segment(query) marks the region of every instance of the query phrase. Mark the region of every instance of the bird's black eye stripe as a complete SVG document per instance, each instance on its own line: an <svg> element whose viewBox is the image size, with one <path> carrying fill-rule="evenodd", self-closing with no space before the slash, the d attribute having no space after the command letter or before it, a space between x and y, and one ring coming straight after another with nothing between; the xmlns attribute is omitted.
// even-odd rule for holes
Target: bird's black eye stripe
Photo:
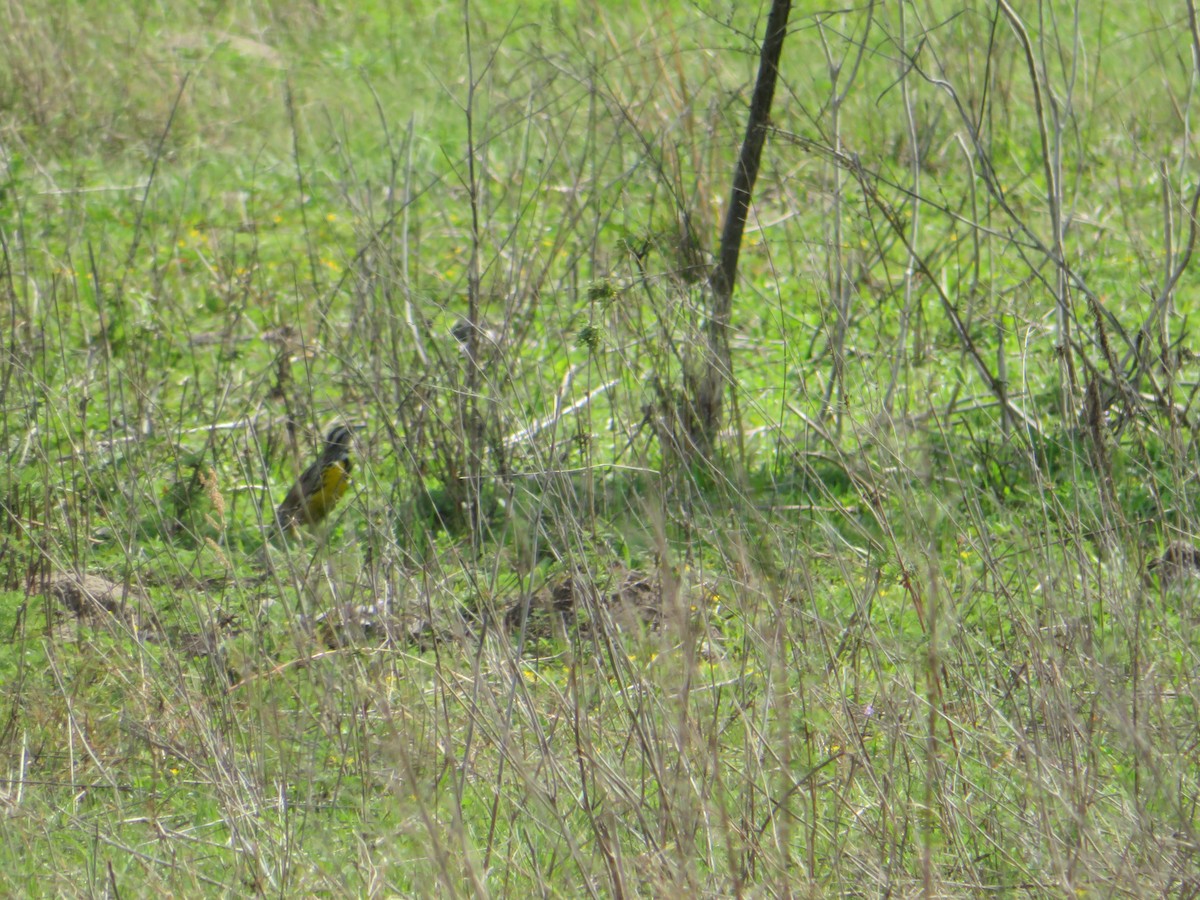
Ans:
<svg viewBox="0 0 1200 900"><path fill-rule="evenodd" d="M335 426L329 433L325 440L327 446L343 446L348 445L352 435L351 429L345 426Z"/></svg>

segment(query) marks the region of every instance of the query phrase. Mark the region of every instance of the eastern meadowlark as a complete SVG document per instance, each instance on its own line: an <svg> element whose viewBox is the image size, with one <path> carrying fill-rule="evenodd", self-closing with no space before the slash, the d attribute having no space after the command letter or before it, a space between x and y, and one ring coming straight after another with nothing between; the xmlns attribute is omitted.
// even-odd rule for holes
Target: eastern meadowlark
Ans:
<svg viewBox="0 0 1200 900"><path fill-rule="evenodd" d="M467 318L459 318L450 330L452 336L459 345L460 352L465 356L471 357L472 334L475 338L476 353L482 356L487 348L493 350L501 345L501 333L485 320L480 320L474 324Z"/></svg>
<svg viewBox="0 0 1200 900"><path fill-rule="evenodd" d="M348 489L352 464L350 449L352 430L345 426L337 426L331 430L325 439L322 451L317 460L306 468L276 510L276 523L281 532L291 531L302 525L313 525L324 519Z"/></svg>

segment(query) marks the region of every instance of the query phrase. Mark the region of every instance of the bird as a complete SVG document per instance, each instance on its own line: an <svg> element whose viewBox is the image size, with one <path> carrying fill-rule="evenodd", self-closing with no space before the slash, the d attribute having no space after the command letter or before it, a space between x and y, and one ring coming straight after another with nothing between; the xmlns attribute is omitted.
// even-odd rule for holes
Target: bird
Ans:
<svg viewBox="0 0 1200 900"><path fill-rule="evenodd" d="M460 352L465 356L472 357L472 338L474 335L476 351L480 356L486 347L495 348L501 345L501 333L486 320L480 320L474 323L469 318L459 318L449 331L451 335L459 345Z"/></svg>
<svg viewBox="0 0 1200 900"><path fill-rule="evenodd" d="M348 489L353 465L350 449L353 433L350 427L340 425L333 428L326 437L319 457L305 469L276 510L276 523L280 532L293 532L299 525L315 525L324 519Z"/></svg>
<svg viewBox="0 0 1200 900"><path fill-rule="evenodd" d="M1185 540L1174 540L1168 544L1161 556L1149 562L1146 574L1147 581L1156 573L1163 584L1176 583L1200 576L1200 548Z"/></svg>

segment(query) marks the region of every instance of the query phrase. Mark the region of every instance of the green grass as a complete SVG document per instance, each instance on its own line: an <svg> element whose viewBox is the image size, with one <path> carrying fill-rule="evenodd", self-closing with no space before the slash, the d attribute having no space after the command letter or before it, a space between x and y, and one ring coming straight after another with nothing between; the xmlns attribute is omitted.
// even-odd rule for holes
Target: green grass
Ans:
<svg viewBox="0 0 1200 900"><path fill-rule="evenodd" d="M1186 270L1162 317L1152 315L1167 271L1186 258L1193 186L1192 47L1185 6L1025 8L1059 189L1049 190L1028 65L1016 27L990 4L944 3L835 12L795 9L735 294L728 426L708 459L690 452L679 400L704 329L703 267L712 260L743 130L766 10L741 4L498 4L470 5L358 4L8 4L0 13L0 553L0 892L37 895L518 896L1194 896L1198 890L1197 587L1145 575L1168 541L1198 534L1192 317ZM334 421L359 424L353 489L325 526L284 546L263 536L275 507ZM55 583L68 572L108 578L117 610L77 616ZM472 364L449 332L473 301L502 336ZM1135 333L1145 326L1148 363L1131 393L1115 388ZM1093 381L1119 426L1094 428L1079 413ZM1018 414L1006 417L949 310ZM1055 298L1069 307L1071 376L1066 370ZM1055 251L1051 199L1069 222Z"/></svg>

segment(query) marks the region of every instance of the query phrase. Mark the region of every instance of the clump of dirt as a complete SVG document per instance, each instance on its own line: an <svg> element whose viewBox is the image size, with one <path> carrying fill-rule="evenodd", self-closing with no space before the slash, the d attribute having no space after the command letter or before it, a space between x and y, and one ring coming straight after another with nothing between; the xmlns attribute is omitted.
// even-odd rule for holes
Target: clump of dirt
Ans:
<svg viewBox="0 0 1200 900"><path fill-rule="evenodd" d="M439 626L423 615L398 612L386 604L364 604L342 603L303 622L323 644L331 649L363 645L375 647L411 646L422 652L432 648L434 644L450 642L467 627L461 617L457 623L449 622Z"/></svg>
<svg viewBox="0 0 1200 900"><path fill-rule="evenodd" d="M588 634L603 618L624 630L641 628L659 632L667 621L691 619L694 612L712 605L710 601L716 595L710 586L702 583L683 585L678 578L658 572L648 573L634 569L621 569L614 572L603 585L579 573L570 574L544 586L528 597L520 597L511 603L504 617L504 625L509 631L519 630L524 620L527 638L545 638L577 627L581 634Z"/></svg>
<svg viewBox="0 0 1200 900"><path fill-rule="evenodd" d="M105 614L125 618L128 613L131 599L136 604L147 599L137 586L120 584L98 575L63 572L51 575L46 586L45 595L62 603L66 609L81 619Z"/></svg>

